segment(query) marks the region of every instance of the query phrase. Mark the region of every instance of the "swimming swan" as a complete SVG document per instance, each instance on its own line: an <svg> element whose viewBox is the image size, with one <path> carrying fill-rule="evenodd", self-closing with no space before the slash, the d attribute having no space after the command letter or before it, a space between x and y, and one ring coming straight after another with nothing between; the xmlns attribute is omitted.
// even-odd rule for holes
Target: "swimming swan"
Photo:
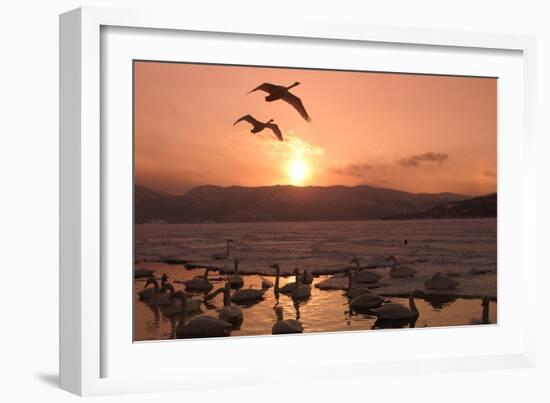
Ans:
<svg viewBox="0 0 550 403"><path fill-rule="evenodd" d="M444 290L453 289L457 287L460 283L453 279L444 275L440 272L436 272L429 280L425 280L425 285L426 289L435 290Z"/></svg>
<svg viewBox="0 0 550 403"><path fill-rule="evenodd" d="M385 260L388 262L392 262L392 266L388 273L391 278L409 278L413 277L417 274L417 270L409 266L398 266L398 262L396 258L392 254Z"/></svg>
<svg viewBox="0 0 550 403"><path fill-rule="evenodd" d="M233 242L233 240L231 239L226 239L226 251L224 252L218 253L211 255L211 259L212 258L216 260L221 260L228 259L231 255L231 251L230 246Z"/></svg>
<svg viewBox="0 0 550 403"><path fill-rule="evenodd" d="M182 282L185 286L186 290L200 292L207 292L211 290L213 286L208 280L208 275L211 268L206 268L203 276L199 276L194 278L190 280L186 280Z"/></svg>
<svg viewBox="0 0 550 403"><path fill-rule="evenodd" d="M234 259L234 274L229 275L229 276L228 280L231 286L231 288L236 289L243 287L244 283L243 277L242 276L238 274L238 269L239 261L238 259Z"/></svg>
<svg viewBox="0 0 550 403"><path fill-rule="evenodd" d="M180 315L180 319L175 331L177 338L191 338L218 337L229 336L231 332L232 326L230 323L207 315L201 315L190 320L186 324L187 316L186 303L187 303L185 295L177 291L176 296L181 301L182 311Z"/></svg>
<svg viewBox="0 0 550 403"><path fill-rule="evenodd" d="M350 261L350 263L356 263L355 283L375 283L383 277L378 273L366 270L361 270L360 264L358 258L355 258Z"/></svg>
<svg viewBox="0 0 550 403"><path fill-rule="evenodd" d="M370 312L380 320L385 321L409 321L418 318L419 312L415 304L414 299L415 298L423 297L425 295L423 291L419 290L413 290L409 296L409 307L396 303L390 303L380 306L379 308L371 309Z"/></svg>
<svg viewBox="0 0 550 403"><path fill-rule="evenodd" d="M279 305L275 310L277 317L277 322L273 325L272 330L272 334L276 335L277 334L282 334L303 333L303 327L299 320L290 319L284 320L283 315L283 308Z"/></svg>

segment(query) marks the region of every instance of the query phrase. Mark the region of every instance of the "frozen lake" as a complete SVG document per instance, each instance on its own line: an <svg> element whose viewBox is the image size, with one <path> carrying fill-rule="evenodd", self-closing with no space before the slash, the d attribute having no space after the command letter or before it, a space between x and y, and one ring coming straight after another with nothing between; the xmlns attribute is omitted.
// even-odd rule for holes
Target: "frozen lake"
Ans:
<svg viewBox="0 0 550 403"><path fill-rule="evenodd" d="M497 274L496 219L464 219L454 220L324 222L197 224L144 224L135 226L135 266L155 268L157 276L168 272L171 281L190 278L204 272L200 267L213 266L226 270L233 268L233 258L240 259L239 271L245 275L245 286L259 287L260 277L254 274L273 275L272 263L279 263L284 274L290 274L295 267L318 274L315 280L316 284L328 278L328 274L342 271L349 266L350 258L359 257L362 266L372 262L382 262L391 254L401 263L414 267L419 273L412 279L394 279L389 277L387 267L370 269L382 275L380 286L372 291L398 302L414 288L424 289L424 280L439 272L452 274L460 285L451 292L431 292L426 301L418 301L420 316L416 326L434 326L468 324L470 320L481 315L480 298L484 296L495 298L497 290ZM314 287L311 298L295 307L290 298L283 296L279 301L285 308L285 315L289 318L299 316L306 331L330 331L371 328L374 320L367 315L349 315L343 291L323 291ZM174 320L157 314L142 302L136 301L136 340L161 339L170 338L170 328ZM275 319L273 308L276 303L271 291L262 302L249 308L243 308L245 319L240 329L233 335L268 334ZM230 260L213 260L210 255L225 252L227 237L233 240ZM217 297L211 307L204 306L203 311L214 316L221 306L221 297ZM166 260L194 262L199 268L188 270L182 264L165 265ZM211 272L214 289L223 285L219 273ZM491 322L496 322L496 302L491 304ZM472 268L489 272L482 275L471 273ZM135 285L136 290L144 286L138 281Z"/></svg>

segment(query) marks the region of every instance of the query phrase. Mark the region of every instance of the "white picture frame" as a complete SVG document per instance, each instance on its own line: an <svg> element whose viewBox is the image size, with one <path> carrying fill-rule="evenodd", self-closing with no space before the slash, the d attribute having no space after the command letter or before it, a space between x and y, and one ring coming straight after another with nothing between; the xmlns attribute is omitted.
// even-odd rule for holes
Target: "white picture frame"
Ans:
<svg viewBox="0 0 550 403"><path fill-rule="evenodd" d="M368 376L375 373L400 374L409 371L432 372L533 366L535 357L534 326L527 312L534 316L536 267L535 260L535 178L533 118L535 81L534 70L534 39L528 36L349 25L311 19L299 23L248 19L244 16L227 19L209 19L144 10L122 10L95 8L82 8L60 15L60 381L62 388L80 395L142 392L223 386L237 383L241 386L289 381L298 373L304 378L321 382L331 377ZM458 72L455 61L467 57L488 57L486 66L473 66L481 71L502 68L507 81L502 93L511 98L499 106L499 325L487 328L442 328L408 332L369 332L369 342L379 347L406 338L421 346L429 338L433 349L409 354L398 349L391 354L376 355L373 349L346 359L334 354L323 356L314 353L312 346L335 346L343 336L347 345L360 345L366 333L308 335L304 337L281 336L264 339L257 337L238 340L211 340L134 344L125 336L117 340L111 333L125 334L127 302L113 301L110 282L125 281L125 274L114 278L107 269L111 259L127 259L127 254L113 255L105 239L128 230L128 215L115 225L110 211L114 199L126 201L131 181L121 169L115 176L110 157L129 146L124 141L112 142L112 124L127 133L128 95L123 73L101 58L132 58L132 48L125 40L139 32L143 35L140 47L147 49L147 35L154 33L159 44L152 57L168 57L180 33L192 32L195 38L216 33L215 41L238 37L270 42L283 47L290 41L304 46L313 41L334 49L351 43L360 53L363 45L410 47L425 54L429 62L431 50L450 54L440 73ZM194 365L192 374L185 368L175 372L168 359L175 354L196 354L201 343L207 343L209 354L214 358L230 346L243 354L238 364L248 377L209 368L206 382L206 366ZM271 361L268 367L261 363L259 354L268 342L268 357L275 357L286 350L301 351L307 362L289 361L283 369ZM138 369L140 359L147 363L166 364L156 376ZM425 70L430 73L438 73L437 69L419 65L414 68L395 65L394 71ZM523 297L520 307L505 303L512 290ZM512 285L504 272L511 266L521 267ZM110 120L110 110L103 109L106 102L121 113L115 121ZM453 345L454 352L440 342L444 340L463 340L463 348L458 344ZM119 184L127 178L119 196L109 184L114 181ZM212 62L228 62L211 54L206 60ZM105 43L104 32L114 32L114 38ZM105 80L102 74L113 75L123 80ZM483 340L494 345L485 354ZM270 65L269 57L256 62ZM521 323L516 320L523 311ZM466 348L473 343L479 348ZM199 356L188 355L190 361Z"/></svg>

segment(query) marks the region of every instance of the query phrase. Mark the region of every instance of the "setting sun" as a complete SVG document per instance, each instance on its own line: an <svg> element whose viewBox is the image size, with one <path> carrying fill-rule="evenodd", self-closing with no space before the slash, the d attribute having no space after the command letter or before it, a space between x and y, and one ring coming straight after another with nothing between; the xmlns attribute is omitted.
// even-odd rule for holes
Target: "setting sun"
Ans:
<svg viewBox="0 0 550 403"><path fill-rule="evenodd" d="M308 168L303 160L294 160L289 163L288 169L288 173L292 184L299 185L303 183L308 174Z"/></svg>

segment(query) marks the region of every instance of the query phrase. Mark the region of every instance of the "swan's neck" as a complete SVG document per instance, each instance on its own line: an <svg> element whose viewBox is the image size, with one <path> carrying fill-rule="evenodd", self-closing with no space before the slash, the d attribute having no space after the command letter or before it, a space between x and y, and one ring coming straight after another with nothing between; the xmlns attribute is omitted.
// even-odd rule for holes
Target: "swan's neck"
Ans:
<svg viewBox="0 0 550 403"><path fill-rule="evenodd" d="M231 301L230 290L226 289L224 291L224 306L226 306L226 307L231 305Z"/></svg>
<svg viewBox="0 0 550 403"><path fill-rule="evenodd" d="M348 294L351 294L353 287L354 284L353 283L354 278L353 277L353 272L354 271L350 270L348 278Z"/></svg>
<svg viewBox="0 0 550 403"><path fill-rule="evenodd" d="M359 261L354 262L356 263L356 267L357 271L360 271L360 266Z"/></svg>
<svg viewBox="0 0 550 403"><path fill-rule="evenodd" d="M238 272L238 268L239 262L236 260L235 259L234 266L234 273L237 274Z"/></svg>
<svg viewBox="0 0 550 403"><path fill-rule="evenodd" d="M415 304L414 294L413 296L412 292L409 297L409 305L410 309L413 313L418 314L418 310Z"/></svg>
<svg viewBox="0 0 550 403"><path fill-rule="evenodd" d="M298 83L293 83L293 84L285 88L288 90L289 90L294 87L298 85Z"/></svg>
<svg viewBox="0 0 550 403"><path fill-rule="evenodd" d="M276 313L277 317L277 321L283 321L284 319L283 315L283 311L281 310L277 310Z"/></svg>
<svg viewBox="0 0 550 403"><path fill-rule="evenodd" d="M180 297L181 305L180 321L179 325L182 326L185 324L187 317L186 300L185 296L181 296L183 297Z"/></svg>
<svg viewBox="0 0 550 403"><path fill-rule="evenodd" d="M274 289L275 294L278 294L279 292L280 273L280 269L277 269L276 274Z"/></svg>
<svg viewBox="0 0 550 403"><path fill-rule="evenodd" d="M205 271L204 275L203 277L206 282L208 280L208 276L210 269L207 268Z"/></svg>
<svg viewBox="0 0 550 403"><path fill-rule="evenodd" d="M230 256L230 241L226 241L226 255L229 256Z"/></svg>
<svg viewBox="0 0 550 403"><path fill-rule="evenodd" d="M489 324L489 303L488 303L483 306L482 319L482 324Z"/></svg>

